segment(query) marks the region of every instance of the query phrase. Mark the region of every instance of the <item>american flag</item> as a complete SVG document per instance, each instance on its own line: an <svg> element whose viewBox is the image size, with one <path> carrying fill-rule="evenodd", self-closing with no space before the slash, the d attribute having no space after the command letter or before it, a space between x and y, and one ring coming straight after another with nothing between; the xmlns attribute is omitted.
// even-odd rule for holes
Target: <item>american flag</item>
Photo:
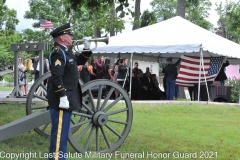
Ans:
<svg viewBox="0 0 240 160"><path fill-rule="evenodd" d="M200 57L192 56L185 56L185 55L181 57L181 63L180 68L177 79L176 80L176 84L180 86L192 86L197 83L199 83L199 77L200 71L199 73L200 61ZM223 61L225 57L203 57L204 65L204 69L207 81L213 81L216 77L222 65ZM204 73L202 68L201 67L201 72L200 83L204 83L205 81Z"/></svg>
<svg viewBox="0 0 240 160"><path fill-rule="evenodd" d="M53 23L49 21L42 19L40 19L40 28L42 29L49 28L53 28Z"/></svg>

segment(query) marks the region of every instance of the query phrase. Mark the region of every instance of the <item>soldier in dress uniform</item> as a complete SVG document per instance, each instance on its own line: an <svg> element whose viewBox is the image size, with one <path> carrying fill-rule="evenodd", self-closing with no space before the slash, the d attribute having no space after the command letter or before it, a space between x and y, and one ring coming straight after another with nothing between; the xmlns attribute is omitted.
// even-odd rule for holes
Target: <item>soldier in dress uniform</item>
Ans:
<svg viewBox="0 0 240 160"><path fill-rule="evenodd" d="M166 83L166 99L169 100L173 100L174 95L175 91L176 80L177 78L178 72L177 74L176 66L180 63L181 59L180 57L179 59L176 63L172 63L172 58L167 58L166 61L166 66L163 71Z"/></svg>
<svg viewBox="0 0 240 160"><path fill-rule="evenodd" d="M68 50L68 47L72 45L72 34L70 26L70 22L54 30L49 34L53 37L54 45L53 49L49 56L49 61L51 73L50 82L48 89L48 100L50 112L52 120L51 138L50 145L50 151L49 155L56 155L48 158L52 160L58 159L62 160L66 158L60 159L62 158L57 156L66 153L67 147L68 134L70 126L72 111L76 110L80 110L82 105L82 95L81 88L78 81L78 65L84 65L93 52L87 51L82 52L79 56L75 56L71 50ZM86 40L84 42L84 49L90 49L90 42Z"/></svg>

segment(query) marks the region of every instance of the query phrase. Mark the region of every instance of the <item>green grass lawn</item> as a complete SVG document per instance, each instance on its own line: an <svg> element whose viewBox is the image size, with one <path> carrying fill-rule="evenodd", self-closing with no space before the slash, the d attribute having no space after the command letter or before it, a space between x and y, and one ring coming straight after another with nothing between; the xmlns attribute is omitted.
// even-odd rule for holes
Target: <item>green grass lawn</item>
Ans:
<svg viewBox="0 0 240 160"><path fill-rule="evenodd" d="M0 87L0 91L11 91L13 88L14 87Z"/></svg>
<svg viewBox="0 0 240 160"><path fill-rule="evenodd" d="M131 130L124 143L112 155L112 159L195 159L232 159L236 160L240 159L240 106L215 105L195 104L133 104L133 122ZM42 137L33 130L4 141L0 143L0 153L29 153L29 152L38 154L36 159L45 159L38 156L44 153L48 153L49 139ZM0 106L0 125L3 125L21 117L25 116L25 106L13 105L6 104ZM73 154L76 152L69 143L68 148L69 152ZM24 158L20 158L17 160L24 160ZM85 160L90 158L81 158ZM106 158L98 158L101 159L108 159ZM68 158L71 159L78 159L76 158Z"/></svg>

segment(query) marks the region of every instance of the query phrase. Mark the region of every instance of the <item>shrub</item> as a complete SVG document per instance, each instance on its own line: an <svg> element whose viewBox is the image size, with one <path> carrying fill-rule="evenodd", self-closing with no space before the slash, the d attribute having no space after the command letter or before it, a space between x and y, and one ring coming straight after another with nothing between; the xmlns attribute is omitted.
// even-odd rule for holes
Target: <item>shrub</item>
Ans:
<svg viewBox="0 0 240 160"><path fill-rule="evenodd" d="M240 85L240 79L239 79L235 77L231 78L228 78L228 81L227 79L226 83L228 86L232 86L233 88L231 90L230 102L236 103L239 102Z"/></svg>

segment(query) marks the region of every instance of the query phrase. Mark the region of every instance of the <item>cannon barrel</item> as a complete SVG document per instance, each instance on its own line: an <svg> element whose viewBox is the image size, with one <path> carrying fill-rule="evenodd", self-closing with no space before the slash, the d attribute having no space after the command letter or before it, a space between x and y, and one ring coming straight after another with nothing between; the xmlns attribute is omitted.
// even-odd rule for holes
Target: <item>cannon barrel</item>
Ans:
<svg viewBox="0 0 240 160"><path fill-rule="evenodd" d="M51 119L50 112L47 110L43 111L36 112L27 116L12 122L2 126L0 126L0 141L7 140L5 139L11 138L18 135L33 129L43 125L51 122Z"/></svg>

